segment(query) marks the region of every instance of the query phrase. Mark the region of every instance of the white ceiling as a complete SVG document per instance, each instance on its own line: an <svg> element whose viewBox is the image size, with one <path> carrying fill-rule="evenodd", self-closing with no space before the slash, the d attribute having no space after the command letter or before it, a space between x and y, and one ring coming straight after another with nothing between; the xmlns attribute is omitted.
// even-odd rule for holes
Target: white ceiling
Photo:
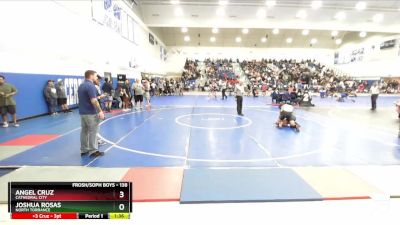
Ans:
<svg viewBox="0 0 400 225"><path fill-rule="evenodd" d="M188 28L187 34L182 32L180 27L153 27L152 30L168 46L196 46L219 47L242 47L273 48L277 47L298 48L309 48L311 39L316 38L318 42L312 46L316 48L326 48L333 49L339 47L335 42L336 39L343 39L344 42L351 38L353 42L354 36L358 37L359 32L342 31L333 39L331 35L331 31L321 30L311 30L308 36L302 35L302 30L296 30L292 29L288 30L279 30L279 34L275 35L273 34L271 29L249 29L249 34L243 34L242 29L234 28L221 28L217 34L213 34L211 28ZM236 37L241 37L242 41L238 44L235 40ZM262 37L268 37L267 42L263 43L261 40ZM191 41L184 41L184 36L189 36ZM286 41L287 38L292 38L293 42L289 44ZM215 37L216 41L214 42L210 42L210 37ZM379 33L368 33L368 36L376 35Z"/></svg>
<svg viewBox="0 0 400 225"><path fill-rule="evenodd" d="M350 0L324 0L322 8L315 10L310 8L311 0L277 0L277 6L268 9L263 0L230 0L228 5L224 6L219 6L218 1L214 0L180 1L180 5L173 5L167 0L163 1L153 0L140 0L139 3L144 22L150 27L201 27L208 28L212 27L229 28L263 28L270 29L274 28L291 29L330 30L355 31L400 33L400 0L388 1L384 0L374 1L365 1L368 7L362 11L357 11L354 7L358 1ZM342 21L334 20L334 15L340 11L344 11L348 17ZM384 14L384 20L380 23L376 23L372 21L372 17L378 13ZM296 15L299 10L305 10L307 13L307 19L302 19L296 18ZM261 8L266 10L266 18L261 19L257 17L257 11ZM221 7L225 9L226 15L222 17L216 16L216 10ZM174 11L179 6L183 12L183 16L175 16Z"/></svg>
<svg viewBox="0 0 400 225"><path fill-rule="evenodd" d="M367 9L381 9L392 10L400 7L400 2L397 0L364 0L367 4ZM323 0L323 8L354 8L354 5L360 0ZM284 6L301 7L308 7L313 0L276 0L276 7ZM180 0L180 5L219 5L219 0ZM227 5L246 5L265 6L266 1L260 0L229 0ZM155 5L159 4L170 5L172 1L166 0L135 0L143 5Z"/></svg>
<svg viewBox="0 0 400 225"><path fill-rule="evenodd" d="M355 6L358 0L324 0L321 8L315 10L311 8L311 0L276 0L277 4L271 8L266 7L265 0L230 0L228 5L220 6L217 0L181 0L179 5L172 5L169 0L140 0L139 4L144 22L167 46L202 46L257 47L310 47L310 40L315 37L319 42L312 47L325 48L338 48L331 36L331 31L338 30L339 34L337 38L343 39L343 43L347 40L346 36L356 37L360 31L366 31L369 35L378 34L383 36L400 32L400 0L392 1L383 0L375 1L365 0L367 8L361 11L356 10ZM346 19L341 21L334 18L336 13L341 11L346 14ZM377 14L384 14L383 22L375 22L371 19ZM304 19L297 18L296 14L303 9L308 16ZM222 7L225 11L225 16L216 16L216 10ZM265 18L258 18L257 13L260 9L265 10L266 14ZM183 16L176 16L174 12L176 8L182 8ZM217 35L210 33L213 26L221 29ZM310 33L307 37L301 34L302 29L310 29ZM272 35L273 28L280 28L280 35ZM181 27L186 27L190 30L185 34L181 32ZM242 28L249 28L249 34L242 34ZM261 43L261 38L269 35L266 43ZM289 44L285 42L288 37L293 38L293 43ZM242 38L241 44L235 41L236 36ZM186 35L190 36L190 42L183 41ZM212 36L216 37L216 42L209 42Z"/></svg>

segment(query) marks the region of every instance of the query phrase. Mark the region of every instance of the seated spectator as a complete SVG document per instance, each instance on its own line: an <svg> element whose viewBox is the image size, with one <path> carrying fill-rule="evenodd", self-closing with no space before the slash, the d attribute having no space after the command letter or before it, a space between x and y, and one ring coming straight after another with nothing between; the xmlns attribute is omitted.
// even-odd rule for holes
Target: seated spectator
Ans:
<svg viewBox="0 0 400 225"><path fill-rule="evenodd" d="M275 104L279 104L281 102L278 102L279 94L279 93L275 88L271 94L272 100L273 105L275 102Z"/></svg>
<svg viewBox="0 0 400 225"><path fill-rule="evenodd" d="M299 103L300 106L305 107L313 107L316 105L312 104L312 98L308 91L305 91Z"/></svg>
<svg viewBox="0 0 400 225"><path fill-rule="evenodd" d="M122 83L120 82L118 82L117 87L114 93L114 96L113 96L117 103L116 108L122 108L123 101L121 97L123 96L122 85Z"/></svg>
<svg viewBox="0 0 400 225"><path fill-rule="evenodd" d="M258 85L256 84L254 84L252 88L252 91L253 97L258 97Z"/></svg>
<svg viewBox="0 0 400 225"><path fill-rule="evenodd" d="M291 93L290 91L290 102L293 104L298 104L300 100L298 97L297 93L295 89L293 89Z"/></svg>
<svg viewBox="0 0 400 225"><path fill-rule="evenodd" d="M290 103L291 101L291 96L289 92L288 91L287 89L283 94L282 92L282 96L281 103Z"/></svg>
<svg viewBox="0 0 400 225"><path fill-rule="evenodd" d="M268 87L266 83L262 83L261 92L262 90L262 95L265 96L266 96L266 93L268 89Z"/></svg>
<svg viewBox="0 0 400 225"><path fill-rule="evenodd" d="M325 98L326 96L326 92L325 88L322 88L320 91L320 98Z"/></svg>

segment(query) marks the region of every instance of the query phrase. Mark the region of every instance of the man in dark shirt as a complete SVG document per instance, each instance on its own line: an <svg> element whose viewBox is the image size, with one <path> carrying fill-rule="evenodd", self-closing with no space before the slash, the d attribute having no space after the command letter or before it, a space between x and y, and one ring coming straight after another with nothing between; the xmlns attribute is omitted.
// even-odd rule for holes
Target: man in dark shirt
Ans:
<svg viewBox="0 0 400 225"><path fill-rule="evenodd" d="M44 94L46 102L48 106L49 111L49 115L53 115L52 116L57 114L57 108L56 110L57 104L57 98L58 98L56 89L54 85L54 81L52 80L48 80L47 85L44 90Z"/></svg>
<svg viewBox="0 0 400 225"><path fill-rule="evenodd" d="M102 87L102 90L105 95L106 93L106 110L107 112L111 112L113 97L113 93L112 95L113 89L111 82L108 78L105 78L105 82Z"/></svg>
<svg viewBox="0 0 400 225"><path fill-rule="evenodd" d="M102 152L98 151L98 146L97 135L99 127L100 120L104 120L105 117L103 112L97 99L97 90L94 84L97 78L97 74L94 70L89 70L85 72L85 81L80 85L78 89L79 107L79 111L81 118L81 150L81 156L87 154L93 157L97 157L105 154Z"/></svg>

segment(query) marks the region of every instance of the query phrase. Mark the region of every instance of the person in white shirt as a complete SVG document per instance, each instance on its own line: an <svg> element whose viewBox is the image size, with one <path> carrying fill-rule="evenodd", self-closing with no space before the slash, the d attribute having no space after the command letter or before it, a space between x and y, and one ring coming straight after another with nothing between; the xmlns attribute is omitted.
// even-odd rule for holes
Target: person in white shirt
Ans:
<svg viewBox="0 0 400 225"><path fill-rule="evenodd" d="M373 83L375 84L371 87L370 91L371 89L371 102L372 106L371 110L376 110L378 95L379 97L379 85L378 87L377 83Z"/></svg>
<svg viewBox="0 0 400 225"><path fill-rule="evenodd" d="M294 128L298 133L299 131L299 127L300 127L296 122L296 118L293 113L294 112L294 108L292 105L288 104L284 104L280 106L280 112L278 120L276 123L278 127L278 128L282 128L284 126L288 126L288 125L292 128Z"/></svg>
<svg viewBox="0 0 400 225"><path fill-rule="evenodd" d="M142 110L143 95L145 90L140 79L137 79L135 83L132 86L132 90L134 94L134 103L132 109L132 110L136 109L137 110Z"/></svg>
<svg viewBox="0 0 400 225"><path fill-rule="evenodd" d="M156 94L156 90L157 86L155 82L153 81L151 84L151 96L154 96Z"/></svg>
<svg viewBox="0 0 400 225"><path fill-rule="evenodd" d="M146 102L146 107L148 110L151 106L150 101L151 97L150 92L151 88L150 84L148 80L145 80L143 85L144 93L144 98Z"/></svg>
<svg viewBox="0 0 400 225"><path fill-rule="evenodd" d="M243 81L241 81L235 86L235 90L237 105L237 112L239 116L244 116L242 112L243 101L244 89Z"/></svg>
<svg viewBox="0 0 400 225"><path fill-rule="evenodd" d="M210 99L212 97L215 99L217 99L216 93L217 89L217 83L216 85L215 81L212 81L212 82L209 87L210 90L209 95Z"/></svg>
<svg viewBox="0 0 400 225"><path fill-rule="evenodd" d="M224 80L220 80L220 85L222 93L222 100L227 99L226 91L227 87L227 82Z"/></svg>

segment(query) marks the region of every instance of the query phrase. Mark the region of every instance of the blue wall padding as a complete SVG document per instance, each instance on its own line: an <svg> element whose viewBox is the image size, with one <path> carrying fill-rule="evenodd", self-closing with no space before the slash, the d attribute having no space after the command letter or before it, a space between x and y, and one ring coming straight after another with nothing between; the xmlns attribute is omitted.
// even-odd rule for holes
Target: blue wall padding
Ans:
<svg viewBox="0 0 400 225"><path fill-rule="evenodd" d="M84 79L84 75L72 75L50 74L41 74L19 73L1 72L0 70L0 74L6 77L6 82L14 85L18 90L18 94L14 98L17 103L17 113L18 119L21 119L40 115L48 113L48 109L43 94L43 90L46 85L48 80L54 80L55 82L59 79L73 78L80 79ZM117 79L113 77L113 83L114 89L117 85ZM73 89L67 89L67 94ZM70 107L76 107L76 103L75 105L70 105ZM134 81L130 79L131 83ZM101 85L104 84L102 80Z"/></svg>
<svg viewBox="0 0 400 225"><path fill-rule="evenodd" d="M61 75L39 74L7 73L0 72L0 73L6 77L6 82L11 84L15 86L18 90L17 94L14 98L17 103L17 115L19 119L35 116L47 113L48 111L47 105L44 98L43 90L46 85L48 80L53 80L69 78L83 78L83 76Z"/></svg>

